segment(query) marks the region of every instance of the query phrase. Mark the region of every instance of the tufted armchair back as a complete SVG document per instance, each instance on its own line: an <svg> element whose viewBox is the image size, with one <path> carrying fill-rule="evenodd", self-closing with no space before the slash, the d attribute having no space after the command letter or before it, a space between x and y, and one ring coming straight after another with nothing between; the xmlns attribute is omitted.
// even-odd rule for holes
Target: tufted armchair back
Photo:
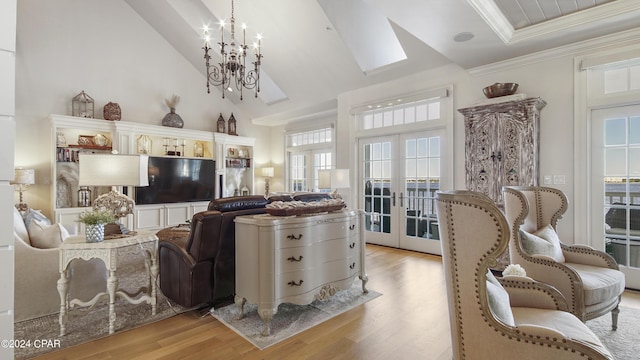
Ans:
<svg viewBox="0 0 640 360"><path fill-rule="evenodd" d="M503 187L503 194L505 215L509 223L511 233L509 248L511 263L517 263L524 267L528 275L536 280L550 284L559 290L565 298L571 312L584 322L608 313L612 314L612 329L616 329L620 298L625 286L625 278L614 259L608 254L584 245L571 245L560 242L558 256L549 257L532 251L532 241L529 237L549 225L555 230L559 221L568 208L568 200L564 193L558 189L546 187L524 186L520 187ZM586 243L586 241L571 241L568 243Z"/></svg>
<svg viewBox="0 0 640 360"><path fill-rule="evenodd" d="M554 288L526 277L512 277L497 280L487 271L496 265L498 256L506 251L510 235L509 225L503 214L487 196L469 191L439 191L436 196L436 207L442 245L442 257L444 265L454 359L612 359L611 355L598 339L578 318L567 312L563 297ZM496 287L492 279L499 283Z"/></svg>

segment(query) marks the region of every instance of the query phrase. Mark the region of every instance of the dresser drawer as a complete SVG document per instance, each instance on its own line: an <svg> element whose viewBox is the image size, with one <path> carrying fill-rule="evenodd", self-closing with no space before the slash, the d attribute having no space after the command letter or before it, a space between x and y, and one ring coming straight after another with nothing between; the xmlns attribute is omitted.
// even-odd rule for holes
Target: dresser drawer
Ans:
<svg viewBox="0 0 640 360"><path fill-rule="evenodd" d="M356 217L346 218L339 221L323 222L317 223L312 226L284 228L275 231L276 248L284 248L306 246L316 242L351 237L352 234L359 234L359 228Z"/></svg>
<svg viewBox="0 0 640 360"><path fill-rule="evenodd" d="M342 238L313 243L307 246L303 246L283 248L276 251L276 257L275 261L277 274L293 271L320 267L325 263L349 257L354 248L350 249L349 247L353 242L348 239Z"/></svg>
<svg viewBox="0 0 640 360"><path fill-rule="evenodd" d="M325 284L340 280L345 279L353 275L351 267L356 266L353 259L342 259L326 263L321 266L298 271L294 271L280 274L277 278L276 291L276 298L279 298L298 295L308 292Z"/></svg>

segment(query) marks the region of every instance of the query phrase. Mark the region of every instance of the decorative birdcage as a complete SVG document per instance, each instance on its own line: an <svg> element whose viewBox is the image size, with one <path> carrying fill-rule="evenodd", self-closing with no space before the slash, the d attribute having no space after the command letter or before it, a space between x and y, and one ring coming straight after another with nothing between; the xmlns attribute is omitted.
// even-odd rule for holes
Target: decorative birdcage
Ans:
<svg viewBox="0 0 640 360"><path fill-rule="evenodd" d="M72 115L74 116L88 118L94 118L94 99L83 91L77 95L72 99Z"/></svg>

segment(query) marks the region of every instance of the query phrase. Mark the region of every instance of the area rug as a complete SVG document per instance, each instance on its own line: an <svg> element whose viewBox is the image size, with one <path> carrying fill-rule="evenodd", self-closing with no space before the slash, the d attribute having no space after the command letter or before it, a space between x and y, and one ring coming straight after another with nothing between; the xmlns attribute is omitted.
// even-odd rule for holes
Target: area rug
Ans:
<svg viewBox="0 0 640 360"><path fill-rule="evenodd" d="M14 353L15 359L28 359L49 352L108 336L108 320L109 316L108 305L108 299L103 299L91 309L75 307L68 312L67 330L64 336L60 338L59 321L59 314L54 314L30 320L14 323L14 339L30 340L33 345L36 339L51 341L54 347L50 346L15 348ZM158 287L157 296L157 312L155 316L151 316L151 306L147 304L136 305L127 303L124 299L117 297L115 306L116 316L115 329L116 333L131 329L170 317L189 310L172 302L165 297ZM117 273L120 284L119 288L132 292L147 283L144 262L136 260L136 256L140 256L136 247L129 247L120 253Z"/></svg>
<svg viewBox="0 0 640 360"><path fill-rule="evenodd" d="M611 330L611 316L607 314L586 322L586 324L599 338L617 360L638 359L640 355L640 342L638 339L638 334L640 330L640 309L621 306L618 321L618 327L616 331Z"/></svg>
<svg viewBox="0 0 640 360"><path fill-rule="evenodd" d="M326 301L315 301L308 305L296 305L285 303L279 305L277 314L273 318L271 322L271 336L262 336L263 322L257 312L257 304L246 304L244 308L245 318L238 320L239 309L234 303L218 309L211 310L212 316L243 337L261 350L273 345L343 313L378 297L383 295L370 289L367 294L362 294L361 280L356 280L351 288L337 293Z"/></svg>

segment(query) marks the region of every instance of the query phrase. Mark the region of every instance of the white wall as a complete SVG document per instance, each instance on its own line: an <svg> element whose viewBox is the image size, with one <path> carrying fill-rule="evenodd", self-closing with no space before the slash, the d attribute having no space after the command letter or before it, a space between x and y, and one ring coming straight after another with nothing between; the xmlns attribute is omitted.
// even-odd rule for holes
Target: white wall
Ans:
<svg viewBox="0 0 640 360"><path fill-rule="evenodd" d="M13 179L15 131L15 46L16 24L16 0L5 0L0 3L0 130L0 181L0 334L0 339L13 340L14 276L14 256L12 227L13 221L13 186L8 183ZM0 359L12 359L14 355L13 349L2 346L0 350Z"/></svg>
<svg viewBox="0 0 640 360"><path fill-rule="evenodd" d="M219 92L206 93L205 77L122 0L55 0L20 0L17 6L16 115L17 122L16 165L36 168L36 184L25 195L25 200L32 208L51 209L50 176L51 132L47 118L49 114L71 115L71 98L83 90L95 99L95 118L103 118L102 107L110 101L120 103L123 120L128 121L160 125L163 117L169 110L163 100L176 93L182 99L175 109L185 122L184 128L213 131L220 112L227 119L232 111L238 122L237 131L239 135L257 137L255 154L266 154L271 141L263 127L253 125L233 103L222 99Z"/></svg>

